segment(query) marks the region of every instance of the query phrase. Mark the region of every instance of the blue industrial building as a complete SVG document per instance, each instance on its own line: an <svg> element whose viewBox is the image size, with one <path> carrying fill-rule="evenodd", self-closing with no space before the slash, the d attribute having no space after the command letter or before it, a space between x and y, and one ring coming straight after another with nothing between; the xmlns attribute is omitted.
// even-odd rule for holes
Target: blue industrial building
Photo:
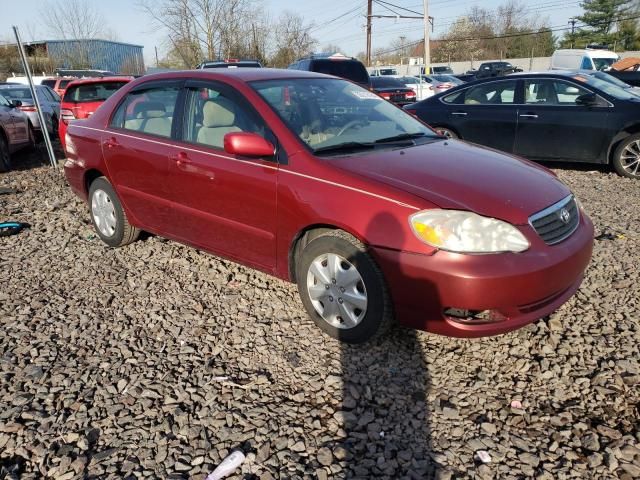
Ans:
<svg viewBox="0 0 640 480"><path fill-rule="evenodd" d="M49 40L30 42L25 43L26 52L28 56L45 54L58 68L67 69L88 69L109 71L114 73L131 74L139 75L144 73L143 46L121 42L97 39L79 39L75 40Z"/></svg>

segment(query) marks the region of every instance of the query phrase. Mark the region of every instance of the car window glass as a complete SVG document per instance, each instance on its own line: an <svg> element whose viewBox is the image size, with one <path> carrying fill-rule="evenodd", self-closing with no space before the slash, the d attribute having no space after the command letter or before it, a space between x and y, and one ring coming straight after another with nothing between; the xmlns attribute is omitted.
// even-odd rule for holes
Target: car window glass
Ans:
<svg viewBox="0 0 640 480"><path fill-rule="evenodd" d="M64 89L72 80L70 79L66 79L68 80L60 80L60 82L58 86L59 89Z"/></svg>
<svg viewBox="0 0 640 480"><path fill-rule="evenodd" d="M124 82L107 82L101 83L95 82L77 85L73 85L65 91L65 101L74 103L103 102L108 98L127 82L123 81Z"/></svg>
<svg viewBox="0 0 640 480"><path fill-rule="evenodd" d="M572 83L557 80L543 79L535 79L533 80L525 80L525 103L530 104L555 105L576 105L575 101L579 96L590 93L589 91Z"/></svg>
<svg viewBox="0 0 640 480"><path fill-rule="evenodd" d="M10 107L11 105L10 103L4 96L0 95L0 106Z"/></svg>
<svg viewBox="0 0 640 480"><path fill-rule="evenodd" d="M454 104L460 104L464 103L464 97L465 92L463 91L459 91L454 93L453 93L442 98L442 99L445 103Z"/></svg>
<svg viewBox="0 0 640 480"><path fill-rule="evenodd" d="M591 59L588 57L583 57L581 66L580 68L584 70L591 70L593 69Z"/></svg>
<svg viewBox="0 0 640 480"><path fill-rule="evenodd" d="M45 79L41 81L41 85L47 86L52 88L55 86L56 80L57 79Z"/></svg>
<svg viewBox="0 0 640 480"><path fill-rule="evenodd" d="M185 141L223 149L224 145L224 137L227 133L242 132L252 132L265 136L265 128L254 119L253 115L240 105L236 100L213 88L188 88L185 103L183 137Z"/></svg>
<svg viewBox="0 0 640 480"><path fill-rule="evenodd" d="M492 82L479 85L468 89L465 94L464 101L464 105L484 105L507 104L513 104L515 95L516 81L502 81L498 82Z"/></svg>
<svg viewBox="0 0 640 480"><path fill-rule="evenodd" d="M49 88L46 89L46 90L53 99L54 102L61 102L61 97L53 90Z"/></svg>
<svg viewBox="0 0 640 480"><path fill-rule="evenodd" d="M112 119L111 126L164 137L171 137L171 133L176 102L179 88L172 86L164 86L135 91L128 94L117 110Z"/></svg>

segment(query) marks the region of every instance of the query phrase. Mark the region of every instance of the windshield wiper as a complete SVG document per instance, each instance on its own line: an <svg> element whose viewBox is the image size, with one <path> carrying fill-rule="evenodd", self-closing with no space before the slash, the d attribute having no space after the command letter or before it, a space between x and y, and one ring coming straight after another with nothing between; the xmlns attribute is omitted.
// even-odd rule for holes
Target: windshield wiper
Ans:
<svg viewBox="0 0 640 480"><path fill-rule="evenodd" d="M314 149L314 153L318 153L338 151L347 151L361 149L371 149L375 148L375 145L371 143L355 142L345 142L337 144L321 147Z"/></svg>
<svg viewBox="0 0 640 480"><path fill-rule="evenodd" d="M383 143L389 143L398 141L409 140L417 138L424 137L426 134L422 132L417 132L415 133L403 133L398 135L382 138L375 141L374 143L378 144Z"/></svg>

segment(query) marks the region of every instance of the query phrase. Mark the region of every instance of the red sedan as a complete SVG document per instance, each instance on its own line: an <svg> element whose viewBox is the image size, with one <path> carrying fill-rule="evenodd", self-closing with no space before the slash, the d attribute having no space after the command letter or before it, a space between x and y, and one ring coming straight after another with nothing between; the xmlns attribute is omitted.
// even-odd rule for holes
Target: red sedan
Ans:
<svg viewBox="0 0 640 480"><path fill-rule="evenodd" d="M447 335L466 337L493 335L513 330L551 313L572 296L580 284L592 252L593 225L568 188L547 169L509 155L441 137L424 124L373 93L345 80L309 72L263 69L238 69L221 71L187 71L146 76L133 81L111 96L87 121L71 123L67 132L65 176L74 191L89 203L92 221L100 238L113 248L133 242L143 230L179 241L297 283L304 306L319 327L334 338L353 343L366 341L384 331L394 319L405 325Z"/></svg>

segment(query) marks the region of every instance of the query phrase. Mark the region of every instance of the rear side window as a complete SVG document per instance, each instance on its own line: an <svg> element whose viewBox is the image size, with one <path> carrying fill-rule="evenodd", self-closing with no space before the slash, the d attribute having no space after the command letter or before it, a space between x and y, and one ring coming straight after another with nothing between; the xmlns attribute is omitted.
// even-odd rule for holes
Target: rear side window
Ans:
<svg viewBox="0 0 640 480"><path fill-rule="evenodd" d="M61 80L58 86L58 89L63 89L67 87L67 86L72 80L68 79L70 80Z"/></svg>
<svg viewBox="0 0 640 480"><path fill-rule="evenodd" d="M137 90L128 94L119 106L111 121L111 126L117 128L170 138L173 124L174 114L179 88L172 86L160 86L142 90Z"/></svg>
<svg viewBox="0 0 640 480"><path fill-rule="evenodd" d="M103 83L93 83L74 85L65 91L64 98L66 102L80 103L95 102L103 102L120 88L128 82L105 82Z"/></svg>
<svg viewBox="0 0 640 480"><path fill-rule="evenodd" d="M514 101L516 85L516 81L502 81L483 84L465 90L464 105L478 105L512 104Z"/></svg>
<svg viewBox="0 0 640 480"><path fill-rule="evenodd" d="M310 69L315 72L331 75L350 80L359 83L368 83L369 79L369 76L363 64L358 61L352 60L338 60L321 59L312 61Z"/></svg>

